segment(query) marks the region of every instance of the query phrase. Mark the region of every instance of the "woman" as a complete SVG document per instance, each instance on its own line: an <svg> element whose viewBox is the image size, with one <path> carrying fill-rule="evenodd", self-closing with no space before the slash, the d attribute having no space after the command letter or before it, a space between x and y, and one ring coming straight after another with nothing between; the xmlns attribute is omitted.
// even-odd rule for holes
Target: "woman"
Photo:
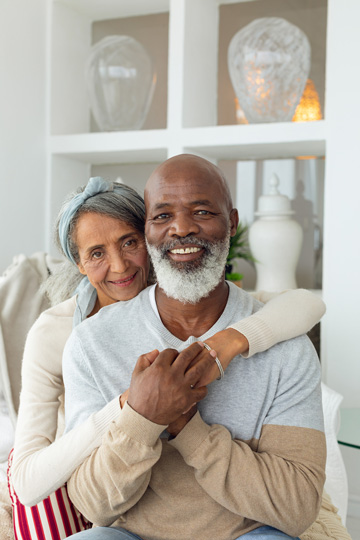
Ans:
<svg viewBox="0 0 360 540"><path fill-rule="evenodd" d="M67 527L63 515L65 506L69 508L70 502L66 500L66 490L62 487L76 468L100 443L110 424L119 414L126 395L119 396L81 425L61 437L63 412L59 401L63 393L61 358L64 345L73 327L105 306L118 301L130 300L148 285L149 261L144 240L144 202L133 189L121 184L109 184L99 177L91 179L86 187L64 204L57 221L57 243L76 271L74 281L69 275L63 280L65 297L67 293L67 283L81 283L78 294L48 310L41 315L29 333L25 347L22 374L22 388L11 475L15 489L11 492L14 504L14 521L18 538L39 538L30 530L29 519L34 521L33 531L41 517L41 512L34 517L35 509L28 513L27 521L22 519L27 510L18 503L15 491L25 505L35 505L52 494L52 510L59 504L62 522L57 525L59 539L86 526L79 516L74 518L75 528ZM293 337L310 329L325 311L323 302L306 291L292 291L278 296L253 316L213 336L207 343L216 350L224 370L236 354L251 355L272 345L277 341ZM218 368L215 362L207 384L219 376ZM48 530L52 527L46 506L44 501ZM298 310L293 308L297 297L301 305ZM300 315L298 321L293 321L296 314ZM305 303L306 307L304 318L302 309ZM52 538L48 532L44 538ZM279 326L281 333L276 333Z"/></svg>

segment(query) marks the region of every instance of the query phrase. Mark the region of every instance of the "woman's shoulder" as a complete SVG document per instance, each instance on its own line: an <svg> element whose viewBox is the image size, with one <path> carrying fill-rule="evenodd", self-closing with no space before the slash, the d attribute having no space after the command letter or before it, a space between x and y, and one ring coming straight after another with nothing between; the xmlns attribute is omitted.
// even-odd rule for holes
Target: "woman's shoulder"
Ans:
<svg viewBox="0 0 360 540"><path fill-rule="evenodd" d="M44 319L53 317L58 318L73 318L76 307L76 294L70 298L58 304L53 306L42 313L39 318L43 318Z"/></svg>
<svg viewBox="0 0 360 540"><path fill-rule="evenodd" d="M28 340L32 336L37 336L44 331L49 332L49 327L53 328L55 333L58 335L63 333L70 334L72 327L72 323L76 305L76 296L75 296L42 312L31 328L28 336Z"/></svg>
<svg viewBox="0 0 360 540"><path fill-rule="evenodd" d="M73 316L76 304L76 298L72 298L68 300L48 309L41 314L28 333L25 346L23 360L23 377L28 376L30 380L35 369L40 369L42 373L49 373L61 377L61 363L62 355L65 344L71 333L72 327ZM59 384L63 382L59 380Z"/></svg>

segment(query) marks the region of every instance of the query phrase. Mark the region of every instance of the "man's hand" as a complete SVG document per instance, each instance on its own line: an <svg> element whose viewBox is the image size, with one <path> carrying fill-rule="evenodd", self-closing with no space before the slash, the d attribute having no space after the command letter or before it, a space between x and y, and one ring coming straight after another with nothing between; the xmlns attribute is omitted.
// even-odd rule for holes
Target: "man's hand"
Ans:
<svg viewBox="0 0 360 540"><path fill-rule="evenodd" d="M197 411L197 406L196 404L192 406L190 410L184 413L177 419L168 426L167 429L168 433L173 437L176 437L185 426L193 417L196 413Z"/></svg>
<svg viewBox="0 0 360 540"><path fill-rule="evenodd" d="M144 355L143 354L144 360L144 366L146 366L146 362L148 362L148 366L152 364L160 352L156 349L152 351ZM126 401L127 401L129 393L129 389L126 389L120 396L119 401L121 410L124 406Z"/></svg>
<svg viewBox="0 0 360 540"><path fill-rule="evenodd" d="M140 356L134 369L129 390L128 403L136 412L155 423L163 425L168 425L175 421L185 412L190 410L192 406L205 397L207 393L206 387L195 388L196 383L200 380L204 373L213 367L214 360L202 344L194 343L180 353L173 349L167 349L159 353L155 360L152 364L147 355ZM193 363L198 357L201 361Z"/></svg>

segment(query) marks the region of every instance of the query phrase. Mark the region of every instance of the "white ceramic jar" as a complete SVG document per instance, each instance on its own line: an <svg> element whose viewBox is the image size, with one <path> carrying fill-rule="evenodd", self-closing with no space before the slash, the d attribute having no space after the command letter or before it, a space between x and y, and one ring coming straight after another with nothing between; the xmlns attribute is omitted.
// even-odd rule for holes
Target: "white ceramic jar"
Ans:
<svg viewBox="0 0 360 540"><path fill-rule="evenodd" d="M278 191L279 180L275 173L270 180L270 194L259 197L258 210L255 214L258 218L251 226L249 230L249 243L252 254L256 260L255 266L257 275L256 290L279 291L296 288L296 269L302 245L303 233L300 225L290 217L295 213L291 208L290 200Z"/></svg>

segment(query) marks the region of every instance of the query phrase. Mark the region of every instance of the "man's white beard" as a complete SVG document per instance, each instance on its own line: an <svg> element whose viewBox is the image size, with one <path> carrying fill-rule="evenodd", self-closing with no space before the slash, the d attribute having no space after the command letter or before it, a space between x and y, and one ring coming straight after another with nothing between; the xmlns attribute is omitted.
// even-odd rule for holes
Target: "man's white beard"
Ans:
<svg viewBox="0 0 360 540"><path fill-rule="evenodd" d="M199 239L195 237L188 237L167 243L160 248L157 248L146 241L148 251L152 261L158 284L168 297L178 300L183 303L196 304L202 298L209 296L210 292L215 289L222 279L229 250L230 240L230 233L225 239L217 242L210 242ZM170 259L167 253L168 249L173 249L182 244L188 244L197 245L202 247L206 250L199 260L187 262L175 262Z"/></svg>

